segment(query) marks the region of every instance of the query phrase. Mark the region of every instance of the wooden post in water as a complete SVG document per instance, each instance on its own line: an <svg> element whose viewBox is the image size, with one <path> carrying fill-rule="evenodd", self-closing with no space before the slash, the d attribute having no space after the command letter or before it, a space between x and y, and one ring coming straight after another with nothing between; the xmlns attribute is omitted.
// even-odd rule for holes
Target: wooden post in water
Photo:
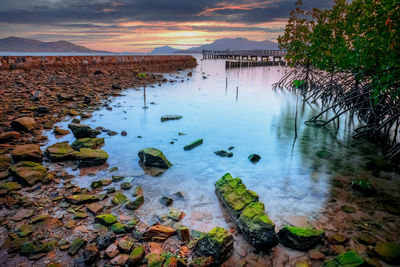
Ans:
<svg viewBox="0 0 400 267"><path fill-rule="evenodd" d="M146 86L145 85L143 86L144 92L144 104L143 109L147 109L148 107L146 105Z"/></svg>
<svg viewBox="0 0 400 267"><path fill-rule="evenodd" d="M238 100L238 85L236 88L236 103Z"/></svg>
<svg viewBox="0 0 400 267"><path fill-rule="evenodd" d="M226 76L226 84L225 91L225 95L227 95L227 90L228 80Z"/></svg>

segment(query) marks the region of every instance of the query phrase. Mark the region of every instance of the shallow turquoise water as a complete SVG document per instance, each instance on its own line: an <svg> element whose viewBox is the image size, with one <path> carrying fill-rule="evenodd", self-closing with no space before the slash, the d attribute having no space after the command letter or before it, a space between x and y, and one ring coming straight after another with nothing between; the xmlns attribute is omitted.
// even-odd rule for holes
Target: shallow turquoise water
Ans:
<svg viewBox="0 0 400 267"><path fill-rule="evenodd" d="M199 67L169 75L169 78L179 77L176 82L147 88L147 109L143 109L143 89L123 91L124 96L110 98L111 112L104 108L93 113L93 117L81 122L94 128L99 126L119 132L126 130L127 136L101 134L106 143L103 148L110 156L108 162L110 167L118 166L119 172L109 173L107 169L98 171L96 176L79 175L79 170L67 169L78 176L72 181L82 187L89 187L92 181L101 178L110 178L113 173L130 176L124 180L143 187L146 202L136 213L144 220L150 221L153 216L167 213L168 209L159 203L159 198L180 191L184 194L185 200L174 201L173 207L184 211L186 215L182 222L192 228L200 230L208 230L217 225L227 226L224 216L224 209L219 202L215 193L214 182L227 172L236 177L241 177L248 188L258 193L269 215L278 225L284 223L285 216L302 215L315 220L324 209L324 204L330 192L329 182L333 175L343 172L360 173L365 171L366 155L371 154L371 146L351 140L343 127L338 136L328 129L307 127L304 123L311 115L318 113L318 108L299 102L298 137L294 143L294 121L296 106L296 97L286 92L273 92L272 85L288 70L284 67L263 67L225 70L223 60L198 60ZM138 163L137 152L146 146L161 149L174 166L158 177L146 176ZM184 151L183 146L199 138L204 138L204 144L190 151ZM233 158L221 158L212 152L227 149L233 145ZM160 117L168 114L183 115L182 120L161 122ZM49 144L66 140L72 143L74 139L71 134L58 140L49 132ZM246 158L253 153L258 153L262 158L257 164L253 164ZM332 157L325 159L316 155L321 150L329 151ZM67 129L68 121L57 124L61 128ZM193 77L186 78L187 71L193 71ZM178 136L179 131L187 135ZM226 89L226 77L229 83Z"/></svg>

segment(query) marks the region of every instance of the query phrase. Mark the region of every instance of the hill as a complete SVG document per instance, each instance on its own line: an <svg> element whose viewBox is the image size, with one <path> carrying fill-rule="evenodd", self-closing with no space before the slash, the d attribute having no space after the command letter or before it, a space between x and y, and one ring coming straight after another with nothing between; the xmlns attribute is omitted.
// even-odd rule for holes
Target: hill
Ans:
<svg viewBox="0 0 400 267"><path fill-rule="evenodd" d="M169 46L164 46L160 47L154 48L152 52L149 53L151 54L171 54L182 50L178 49L176 49Z"/></svg>
<svg viewBox="0 0 400 267"><path fill-rule="evenodd" d="M77 45L70 42L61 40L62 41L50 42L44 42L32 39L23 38L15 37L7 37L9 38L0 39L0 51L15 52L63 52L82 53L86 53L105 52L101 51L92 50L83 46Z"/></svg>
<svg viewBox="0 0 400 267"><path fill-rule="evenodd" d="M183 51L186 52L200 52L203 50L227 50L225 49L234 50L254 50L258 49L263 50L274 50L278 49L278 43L273 42L268 40L260 41L253 41L246 38L224 38L220 39L216 39L213 43L200 46L201 47L196 47Z"/></svg>

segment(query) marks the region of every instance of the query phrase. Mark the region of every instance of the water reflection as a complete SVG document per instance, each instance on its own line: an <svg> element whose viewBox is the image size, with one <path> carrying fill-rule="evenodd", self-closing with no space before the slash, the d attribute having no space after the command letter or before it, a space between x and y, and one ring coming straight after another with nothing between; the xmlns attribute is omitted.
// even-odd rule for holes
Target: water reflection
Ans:
<svg viewBox="0 0 400 267"><path fill-rule="evenodd" d="M214 191L214 182L227 172L231 172L235 176L242 177L247 186L259 194L270 216L278 225L283 223L285 217L291 215L302 215L317 218L330 191L330 181L332 174L348 167L354 168L354 162L349 163L345 158L350 157L361 162L365 159L355 157L359 148L351 143L345 135L336 138L331 129L326 129L307 127L304 122L318 111L299 101L297 132L298 136L294 146L294 122L296 110L296 97L284 92L275 93L271 86L284 74L285 68L277 67L265 67L225 70L223 60L203 60L193 71L193 76L186 81L186 71L170 75L170 79L178 76L177 82L165 84L159 87L149 87L126 91L124 96L113 98L111 104L113 111L102 109L93 113L93 117L82 122L93 127L101 126L118 132L127 131L127 136L105 136L105 149L110 155L108 162L110 167L119 166L118 174L128 176L134 185L142 185L146 203L136 212L144 220L151 221L154 215L166 213L167 209L158 202L161 197L171 195L178 191L182 192L185 198L174 202L174 208L183 210L187 215L182 222L195 229L208 230L217 225L226 226L223 209L220 205ZM158 178L144 174L138 163L137 151L145 147L155 147L163 151L174 166ZM89 187L91 182L99 178L111 178L111 173L103 169L94 176L81 175L72 181L80 186ZM199 138L204 138L204 144L190 151L184 151L183 146ZM160 123L160 117L167 114L178 114L183 116L182 120ZM227 149L234 146L232 158L220 158L212 152ZM253 153L261 154L262 160L254 165L246 158ZM67 136L57 140L49 133L50 144L61 141L73 141L73 136ZM68 122L62 122L58 126L65 129ZM70 172L79 175L79 171L68 168ZM110 186L119 187L117 182ZM178 136L178 132L186 134Z"/></svg>

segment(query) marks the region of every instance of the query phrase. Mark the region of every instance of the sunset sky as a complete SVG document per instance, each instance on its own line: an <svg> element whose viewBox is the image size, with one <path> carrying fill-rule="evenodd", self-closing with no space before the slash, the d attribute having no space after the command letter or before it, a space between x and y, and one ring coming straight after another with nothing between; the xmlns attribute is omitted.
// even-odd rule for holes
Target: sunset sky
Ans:
<svg viewBox="0 0 400 267"><path fill-rule="evenodd" d="M293 9L295 0L236 0L232 1L208 0L129 0L116 1L104 0L0 0L0 38L13 36L36 39L43 41L67 40L87 47L92 49L119 52L129 51L146 52L155 47L169 45L175 48L183 49L208 43L220 38L229 37L242 37L259 41L267 39L274 41L283 30L289 15L289 11ZM304 0L304 8L315 7L324 8L329 6L332 1L310 1Z"/></svg>

